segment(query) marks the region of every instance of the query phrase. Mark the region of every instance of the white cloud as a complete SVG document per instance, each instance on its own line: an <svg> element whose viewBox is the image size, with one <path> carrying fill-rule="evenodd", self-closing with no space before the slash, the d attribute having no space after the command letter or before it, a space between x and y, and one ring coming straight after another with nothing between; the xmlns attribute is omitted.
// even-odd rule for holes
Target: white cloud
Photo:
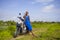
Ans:
<svg viewBox="0 0 60 40"><path fill-rule="evenodd" d="M17 21L17 17L15 16L11 17L8 19L11 20Z"/></svg>
<svg viewBox="0 0 60 40"><path fill-rule="evenodd" d="M44 3L53 2L55 0L34 0L37 2Z"/></svg>
<svg viewBox="0 0 60 40"><path fill-rule="evenodd" d="M37 2L31 2L31 4L35 4Z"/></svg>
<svg viewBox="0 0 60 40"><path fill-rule="evenodd" d="M54 5L46 5L48 6L44 6L42 9L42 12L52 12L53 8L54 10Z"/></svg>
<svg viewBox="0 0 60 40"><path fill-rule="evenodd" d="M37 3L41 3L45 5L49 3L55 1L53 0L33 0L35 1L31 3L33 4Z"/></svg>

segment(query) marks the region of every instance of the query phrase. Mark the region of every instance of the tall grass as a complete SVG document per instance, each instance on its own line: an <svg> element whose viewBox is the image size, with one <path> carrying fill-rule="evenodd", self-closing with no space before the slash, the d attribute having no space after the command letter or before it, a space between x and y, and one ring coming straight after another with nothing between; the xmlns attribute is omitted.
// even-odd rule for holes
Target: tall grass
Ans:
<svg viewBox="0 0 60 40"><path fill-rule="evenodd" d="M26 35L22 38L16 39L17 40L60 40L60 22L32 22L32 24L33 32L37 31L35 34L40 37L37 38L33 37L32 39L31 35ZM16 29L16 23L14 22L9 22L11 21L5 22L1 21L0 24L0 40L9 40L14 37L13 36L13 35Z"/></svg>

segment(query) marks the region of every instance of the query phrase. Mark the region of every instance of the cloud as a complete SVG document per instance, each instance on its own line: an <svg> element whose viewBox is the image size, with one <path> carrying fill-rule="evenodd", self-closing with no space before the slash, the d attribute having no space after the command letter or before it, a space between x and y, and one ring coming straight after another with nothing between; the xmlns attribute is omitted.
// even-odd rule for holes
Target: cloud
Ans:
<svg viewBox="0 0 60 40"><path fill-rule="evenodd" d="M55 0L35 0L31 3L33 4L38 3L44 4L45 5L54 1Z"/></svg>
<svg viewBox="0 0 60 40"><path fill-rule="evenodd" d="M17 21L17 17L15 16L8 18L8 20L12 20Z"/></svg>
<svg viewBox="0 0 60 40"><path fill-rule="evenodd" d="M53 2L55 0L35 0L36 2L45 3Z"/></svg>
<svg viewBox="0 0 60 40"><path fill-rule="evenodd" d="M42 9L42 12L52 12L52 10L53 10L55 6L51 4L51 5L44 6Z"/></svg>

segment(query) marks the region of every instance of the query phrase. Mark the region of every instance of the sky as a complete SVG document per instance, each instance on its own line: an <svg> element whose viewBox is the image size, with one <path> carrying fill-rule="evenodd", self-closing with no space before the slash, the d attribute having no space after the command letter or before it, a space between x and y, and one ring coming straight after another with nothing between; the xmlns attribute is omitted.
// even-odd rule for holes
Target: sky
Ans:
<svg viewBox="0 0 60 40"><path fill-rule="evenodd" d="M27 10L29 12L30 20L33 21L56 21L60 22L60 0L0 0L0 20L9 21L7 20L12 20L16 21L18 19L16 19L20 12L22 15L23 16Z"/></svg>

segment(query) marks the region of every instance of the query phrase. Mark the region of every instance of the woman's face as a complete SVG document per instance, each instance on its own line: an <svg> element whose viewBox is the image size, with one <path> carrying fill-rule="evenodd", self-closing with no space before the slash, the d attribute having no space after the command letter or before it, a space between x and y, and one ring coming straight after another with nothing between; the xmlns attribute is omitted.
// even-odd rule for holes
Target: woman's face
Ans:
<svg viewBox="0 0 60 40"><path fill-rule="evenodd" d="M25 15L27 16L28 14L27 10Z"/></svg>
<svg viewBox="0 0 60 40"><path fill-rule="evenodd" d="M25 14L23 17L24 19L28 14L27 10Z"/></svg>

